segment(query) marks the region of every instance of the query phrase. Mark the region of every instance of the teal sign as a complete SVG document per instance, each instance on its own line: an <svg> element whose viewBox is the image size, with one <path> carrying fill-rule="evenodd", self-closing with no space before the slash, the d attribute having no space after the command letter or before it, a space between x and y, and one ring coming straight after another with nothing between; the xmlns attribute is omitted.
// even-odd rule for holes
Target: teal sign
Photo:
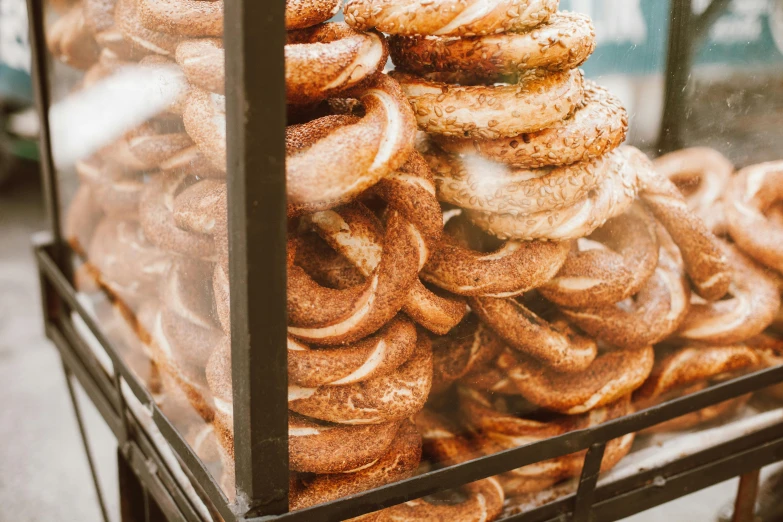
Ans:
<svg viewBox="0 0 783 522"><path fill-rule="evenodd" d="M616 73L639 74L661 73L665 70L670 4L668 0L561 0L560 7L590 15L596 27L598 46L594 54L584 67L588 74L595 75ZM734 0L710 30L708 39L697 55L697 65L719 64L734 65L747 65L780 63L783 67L783 0ZM694 13L698 14L709 5L710 0L694 0Z"/></svg>

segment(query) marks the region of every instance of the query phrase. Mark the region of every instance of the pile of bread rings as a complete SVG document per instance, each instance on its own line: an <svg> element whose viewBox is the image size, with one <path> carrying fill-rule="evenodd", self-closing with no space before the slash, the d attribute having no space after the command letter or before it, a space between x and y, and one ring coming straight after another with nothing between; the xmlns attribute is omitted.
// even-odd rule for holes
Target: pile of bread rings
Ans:
<svg viewBox="0 0 783 522"><path fill-rule="evenodd" d="M328 22L340 9L340 0L286 1L286 80L290 126L286 128L289 433L291 509L300 509L406 478L429 466L441 466L595 425L757 368L782 363L780 300L783 286L783 191L783 163L755 166L738 172L717 151L685 150L652 163L641 152L624 144L629 119L618 99L578 70L596 46L593 26L586 16L558 11L558 0L347 0L344 23ZM206 460L222 461L225 490L233 495L233 397L231 381L223 28L223 0L82 0L70 3L48 32L52 54L84 72L84 89L129 65L179 67L189 86L172 106L76 165L80 184L66 216L66 236L85 263L77 274L85 289L97 286L110 296L118 316L133 328L119 328L122 337L153 361L161 403L182 421ZM495 520L508 497L539 491L580 473L584 452L528 466L462 487L452 499L420 499L363 517L369 520ZM726 416L748 400L744 397L668 422L657 430L683 429ZM634 433L609 443L601 468L612 468L631 450ZM201 420L180 413L187 401ZM396 70L383 72L390 55Z"/></svg>

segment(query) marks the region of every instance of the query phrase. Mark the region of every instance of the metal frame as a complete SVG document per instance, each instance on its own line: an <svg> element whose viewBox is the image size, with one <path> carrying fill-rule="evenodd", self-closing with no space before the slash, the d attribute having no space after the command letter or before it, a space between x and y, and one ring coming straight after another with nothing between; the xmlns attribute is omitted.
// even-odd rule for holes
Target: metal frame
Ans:
<svg viewBox="0 0 783 522"><path fill-rule="evenodd" d="M617 520L737 475L746 474L738 520L747 520L755 469L783 459L783 423L603 487L597 487L601 459L609 440L783 381L783 367L760 371L607 423L463 463L301 511L287 513L288 473L285 272L285 158L284 11L284 2L235 1L226 3L227 88L227 126L229 169L232 334L237 484L243 502L230 505L219 485L157 405L78 300L69 276L71 252L60 235L57 184L51 157L47 117L42 117L42 169L53 233L35 247L43 296L45 332L58 348L70 383L71 375L80 383L118 439L121 476L125 493L144 505L143 513L123 503L128 519L202 521L201 516L141 421L135 417L123 394L123 384L146 407L201 497L215 513L228 522L342 520L534 463L588 449L577 493L536 510L505 519L527 522L565 520L580 522ZM49 101L41 0L29 0L39 108L42 115L48 115ZM72 322L72 314L79 315L112 361L113 373L107 374ZM691 43L671 44L669 66L677 65L676 56L693 47ZM691 0L675 0L672 14L682 13ZM684 23L674 24L673 39L685 35ZM82 429L87 454L90 446ZM81 416L74 396L75 415ZM669 97L666 103L681 103Z"/></svg>

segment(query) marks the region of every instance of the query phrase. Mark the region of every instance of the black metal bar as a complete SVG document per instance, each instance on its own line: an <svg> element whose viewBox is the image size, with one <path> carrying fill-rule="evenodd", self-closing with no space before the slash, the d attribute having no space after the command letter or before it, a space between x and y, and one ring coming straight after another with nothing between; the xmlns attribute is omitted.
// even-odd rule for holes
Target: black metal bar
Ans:
<svg viewBox="0 0 783 522"><path fill-rule="evenodd" d="M603 502L600 502L593 506L594 518L597 522L612 522L665 503L690 493L706 488L750 471L778 461L783 460L783 437L776 440L756 446L742 452L732 452L723 456L716 455L715 461L677 475L668 477L664 483L652 483L629 494L617 496Z"/></svg>
<svg viewBox="0 0 783 522"><path fill-rule="evenodd" d="M139 478L134 474L129 464L122 451L118 448L117 453L119 495L120 499L120 518L121 522L145 522L145 493Z"/></svg>
<svg viewBox="0 0 783 522"><path fill-rule="evenodd" d="M62 230L60 225L59 192L56 180L56 171L53 163L50 138L49 111L51 101L48 69L47 52L44 23L44 2L40 0L27 0L28 15L30 28L29 35L32 59L32 72L35 79L34 84L35 97L40 123L39 138L40 162L42 175L44 196L52 235L56 249L55 259L63 266L65 262L61 248L63 244Z"/></svg>
<svg viewBox="0 0 783 522"><path fill-rule="evenodd" d="M63 362L76 377L79 382L105 420L112 433L118 436L122 429L122 425L119 415L100 386L97 385L93 375L86 369L79 357L75 354L69 341L65 335L52 324L47 330L49 337L58 349Z"/></svg>
<svg viewBox="0 0 783 522"><path fill-rule="evenodd" d="M781 459L778 450L773 443L780 440L783 433L783 423L779 423L677 460L659 468L650 469L600 487L596 489L594 509L598 505L602 506L602 518L594 515L593 520L599 522L624 518L722 481L722 479L703 485L691 484L683 477L693 476L700 480L704 478L701 474L710 474L715 469L723 470L729 479L743 472L731 462L725 465L721 461L731 455L745 454L762 447L768 448L756 455L758 468ZM552 522L562 520L570 514L575 501L576 494L571 494L556 501L526 513L522 513L506 518L503 522ZM675 485L682 488L669 492L665 498L659 496L658 489L671 490ZM676 477L682 477L682 481L672 482ZM649 498L656 498L653 503Z"/></svg>
<svg viewBox="0 0 783 522"><path fill-rule="evenodd" d="M88 435L84 425L80 407L78 401L71 379L71 373L66 364L63 364L63 372L79 430L84 449L96 494L97 499L102 518L104 522L110 522L102 490L90 447Z"/></svg>
<svg viewBox="0 0 783 522"><path fill-rule="evenodd" d="M75 312L80 316L112 360L116 372L123 375L131 390L141 403L152 410L154 420L177 456L185 465L192 477L225 521L235 520L235 514L229 509L226 498L219 486L190 447L162 413L138 379L115 352L95 323L75 297L75 290L59 271L44 246L39 246L35 251L41 276L61 298L73 304ZM116 390L110 376L106 374L94 355L81 339L68 318L64 317L56 324L47 324L47 330L50 338L55 342L69 367L75 373L119 441L123 441L125 431L123 420L127 420L128 415L120 416L120 408L124 407L124 399L116 398ZM106 404L106 398L112 398L113 404Z"/></svg>
<svg viewBox="0 0 783 522"><path fill-rule="evenodd" d="M184 516L173 499L169 491L162 483L157 475L157 468L156 464L148 460L140 449L133 441L129 441L122 449L124 454L128 461L132 470L141 480L145 486L145 490L149 492L164 514L168 522L189 522Z"/></svg>
<svg viewBox="0 0 783 522"><path fill-rule="evenodd" d="M590 522L591 518L591 508L594 502L595 490L601 470L601 464L605 453L607 442L602 442L591 445L585 457L579 485L576 497L573 515L572 522Z"/></svg>
<svg viewBox="0 0 783 522"><path fill-rule="evenodd" d="M281 516L280 520L293 521L322 520L341 520L431 494L455 488L467 483L531 464L583 450L595 443L609 441L629 433L637 432L670 419L767 387L783 380L783 366L764 370L722 383L696 393L614 420L593 428L575 431L518 448L511 449L450 467L429 472L410 479L358 494L333 502Z"/></svg>
<svg viewBox="0 0 783 522"><path fill-rule="evenodd" d="M228 157L228 177L231 315L232 327L232 368L237 497L248 501L248 516L284 513L288 508L288 470L286 310L286 225L285 146L286 105L284 48L286 40L285 25L285 1L238 0L225 3L226 93Z"/></svg>
<svg viewBox="0 0 783 522"><path fill-rule="evenodd" d="M659 152L664 153L683 148L683 131L686 112L687 96L687 87L691 75L693 59L692 8L692 0L672 0L671 4L664 100L664 111L658 145Z"/></svg>
<svg viewBox="0 0 783 522"><path fill-rule="evenodd" d="M741 476L733 513L732 522L754 522L756 505L758 494L760 478L760 469L756 469Z"/></svg>

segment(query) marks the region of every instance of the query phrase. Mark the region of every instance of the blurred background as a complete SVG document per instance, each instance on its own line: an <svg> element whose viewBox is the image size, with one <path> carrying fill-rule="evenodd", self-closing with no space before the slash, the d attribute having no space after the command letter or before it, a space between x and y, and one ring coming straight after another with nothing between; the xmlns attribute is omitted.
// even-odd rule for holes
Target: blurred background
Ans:
<svg viewBox="0 0 783 522"><path fill-rule="evenodd" d="M33 85L30 79L30 54L25 0L0 0L0 239L0 398L4 403L0 417L0 520L33 520L96 521L101 517L57 354L43 337L37 281L30 246L31 235L47 227L38 172L36 139L38 122L33 106ZM684 115L686 144L714 146L739 165L781 158L780 141L783 134L783 106L783 0L732 0L699 46L694 73L688 85L691 100ZM561 0L561 8L584 12L594 19L600 46L587 65L586 73L619 94L631 114L631 142L653 154L660 130L663 107L669 4L668 0ZM732 499L737 486L734 480L631 519L637 522L668 520L717 520L723 507ZM88 401L82 397L86 426L111 516L117 521L118 506L114 439ZM52 85L53 91L68 92L68 66L60 65L52 77L63 85ZM710 0L695 0L694 10L701 13Z"/></svg>

